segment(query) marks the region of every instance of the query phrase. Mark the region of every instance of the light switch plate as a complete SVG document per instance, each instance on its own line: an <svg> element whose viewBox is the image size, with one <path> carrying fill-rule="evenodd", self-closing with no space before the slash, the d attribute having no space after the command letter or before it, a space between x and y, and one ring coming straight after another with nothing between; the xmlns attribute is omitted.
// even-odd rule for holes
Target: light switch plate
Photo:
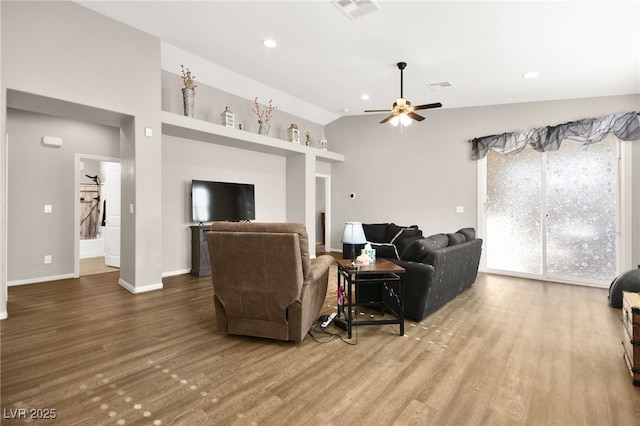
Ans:
<svg viewBox="0 0 640 426"><path fill-rule="evenodd" d="M52 211L52 205L48 204L45 204L44 208L44 212L47 213L51 213Z"/></svg>
<svg viewBox="0 0 640 426"><path fill-rule="evenodd" d="M456 213L464 213L464 206L456 206Z"/></svg>

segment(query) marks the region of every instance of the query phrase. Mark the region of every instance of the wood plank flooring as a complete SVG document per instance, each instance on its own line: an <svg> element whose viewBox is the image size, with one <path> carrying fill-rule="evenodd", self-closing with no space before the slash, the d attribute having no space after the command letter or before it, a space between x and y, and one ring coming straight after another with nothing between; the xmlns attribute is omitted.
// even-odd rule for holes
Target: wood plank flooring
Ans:
<svg viewBox="0 0 640 426"><path fill-rule="evenodd" d="M309 336L300 344L229 335L216 331L211 280L187 275L165 278L163 290L133 296L117 284L118 272L9 288L8 319L1 322L1 384L2 424L79 425L484 425L640 425L640 388L633 386L622 357L620 312L607 306L607 290L480 274L475 285L423 322L406 321L405 336L398 336L398 326L359 327L350 345L337 338L321 345ZM323 313L331 313L335 305L335 269ZM33 419L30 414L45 415L39 410L55 410L55 419ZM331 326L332 330L345 336L345 332Z"/></svg>
<svg viewBox="0 0 640 426"><path fill-rule="evenodd" d="M90 275L103 273L110 272L114 272L119 270L119 268L108 266L105 263L105 258L103 255L102 257L84 258L80 260L80 276Z"/></svg>

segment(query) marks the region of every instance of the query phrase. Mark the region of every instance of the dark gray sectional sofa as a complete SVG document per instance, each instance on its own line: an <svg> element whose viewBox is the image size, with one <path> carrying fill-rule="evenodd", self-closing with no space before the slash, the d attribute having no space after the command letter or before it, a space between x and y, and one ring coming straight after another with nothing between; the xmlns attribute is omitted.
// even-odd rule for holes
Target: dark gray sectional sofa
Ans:
<svg viewBox="0 0 640 426"><path fill-rule="evenodd" d="M376 250L376 258L386 258L406 269L403 279L405 295L405 317L419 321L436 311L474 283L476 279L482 247L483 240L475 237L475 228L464 228L449 234L442 233L424 237L417 226L402 227L392 223L382 223L378 224L362 224L368 240ZM356 297L358 302L379 301L385 294L380 287L369 285L359 287ZM350 246L344 245L342 254L349 258ZM361 246L356 246L356 253L360 253Z"/></svg>

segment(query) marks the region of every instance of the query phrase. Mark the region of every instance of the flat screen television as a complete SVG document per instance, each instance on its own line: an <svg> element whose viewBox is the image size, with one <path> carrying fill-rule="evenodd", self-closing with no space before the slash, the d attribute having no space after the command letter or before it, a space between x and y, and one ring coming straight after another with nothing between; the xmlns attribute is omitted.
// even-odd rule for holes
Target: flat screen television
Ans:
<svg viewBox="0 0 640 426"><path fill-rule="evenodd" d="M192 206L192 221L197 222L230 221L236 221L255 220L255 190L253 184L249 184L192 180L191 194Z"/></svg>

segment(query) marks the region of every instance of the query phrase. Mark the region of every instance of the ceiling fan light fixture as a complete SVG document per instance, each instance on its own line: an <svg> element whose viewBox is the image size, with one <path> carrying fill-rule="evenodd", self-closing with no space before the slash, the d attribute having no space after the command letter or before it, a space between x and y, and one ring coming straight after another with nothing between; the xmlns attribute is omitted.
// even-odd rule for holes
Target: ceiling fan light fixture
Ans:
<svg viewBox="0 0 640 426"><path fill-rule="evenodd" d="M277 47L277 42L273 39L268 38L268 39L263 40L263 45L269 48L273 48Z"/></svg>
<svg viewBox="0 0 640 426"><path fill-rule="evenodd" d="M400 121L400 123L404 126L408 126L411 124L412 120L407 114L403 113L399 115Z"/></svg>
<svg viewBox="0 0 640 426"><path fill-rule="evenodd" d="M392 112L379 123L382 124L389 122L394 126L400 124L403 126L407 126L411 124L412 120L418 121L422 121L426 118L416 113L413 111L424 110L443 107L440 102L413 106L408 100L403 97L403 71L406 67L406 62L398 62L397 65L400 72L400 97L396 98L395 102L390 110L365 110L364 113L373 112Z"/></svg>

